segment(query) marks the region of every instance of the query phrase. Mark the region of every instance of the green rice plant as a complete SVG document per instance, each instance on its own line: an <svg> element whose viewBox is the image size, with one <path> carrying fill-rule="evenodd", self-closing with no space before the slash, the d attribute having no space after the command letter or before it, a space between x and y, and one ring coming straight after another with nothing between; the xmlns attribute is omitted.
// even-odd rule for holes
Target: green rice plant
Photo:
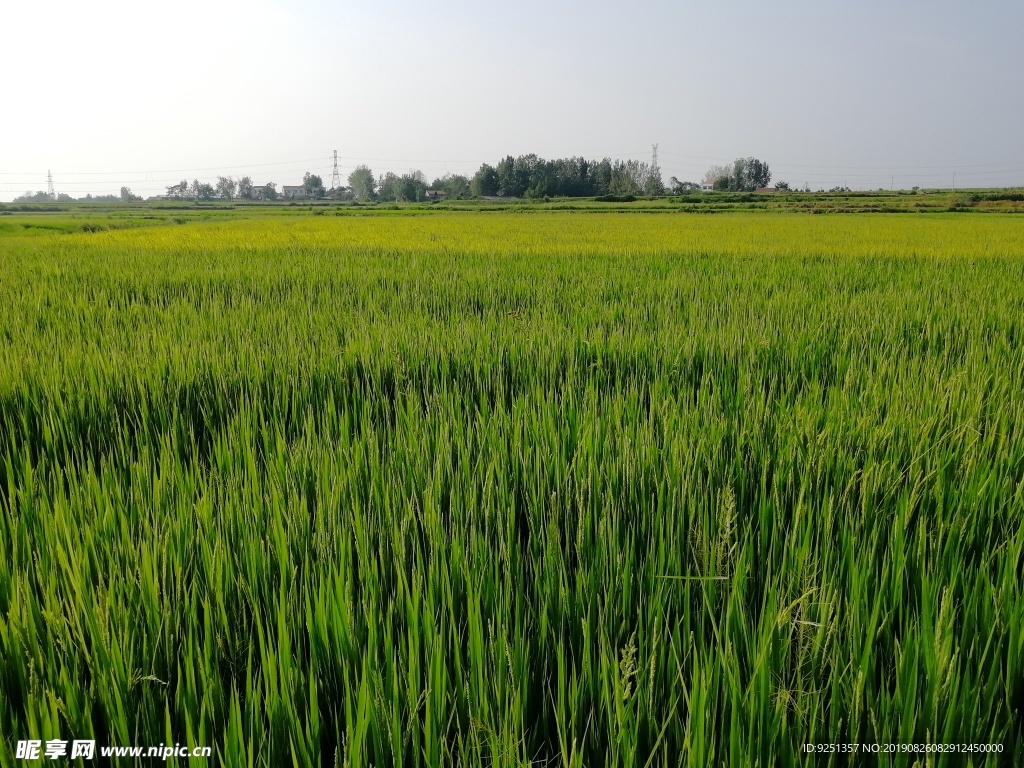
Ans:
<svg viewBox="0 0 1024 768"><path fill-rule="evenodd" d="M0 239L0 766L13 765L19 739L96 739L100 745L210 745L216 765L591 766L905 764L905 756L807 754L805 743L999 743L1002 753L911 755L921 765L1003 765L1023 762L1024 554L1024 232L1014 216L621 215L569 212L252 218Z"/></svg>

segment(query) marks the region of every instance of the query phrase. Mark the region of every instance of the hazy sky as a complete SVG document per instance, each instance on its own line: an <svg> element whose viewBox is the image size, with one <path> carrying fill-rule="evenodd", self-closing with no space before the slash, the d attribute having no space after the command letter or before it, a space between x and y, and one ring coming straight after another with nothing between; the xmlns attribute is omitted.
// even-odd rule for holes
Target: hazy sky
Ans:
<svg viewBox="0 0 1024 768"><path fill-rule="evenodd" d="M248 174L258 183L297 184L307 169L330 181L332 150L338 150L343 177L361 162L378 172L422 169L430 180L446 171L467 173L508 153L646 159L657 142L664 179L700 180L709 165L752 154L770 163L775 179L825 188L844 183L861 188L939 185L980 186L1024 184L1024 4L1016 0L899 0L742 2L735 0L610 2L393 0L388 3L238 0L4 2L0 16L0 63L4 84L0 107L0 200L45 187L50 169L58 192L108 194L127 184L137 193L156 194L177 180Z"/></svg>

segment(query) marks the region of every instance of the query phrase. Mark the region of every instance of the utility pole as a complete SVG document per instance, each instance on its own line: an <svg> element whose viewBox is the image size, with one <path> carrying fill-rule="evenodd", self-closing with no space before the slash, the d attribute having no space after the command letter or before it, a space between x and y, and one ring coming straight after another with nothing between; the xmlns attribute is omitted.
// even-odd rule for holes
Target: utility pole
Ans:
<svg viewBox="0 0 1024 768"><path fill-rule="evenodd" d="M953 174L952 187L952 191L956 192L955 191L955 176L956 174L954 170Z"/></svg>
<svg viewBox="0 0 1024 768"><path fill-rule="evenodd" d="M340 189L341 185L340 170L339 172L337 151L334 149L333 156L333 168L331 188L335 190Z"/></svg>
<svg viewBox="0 0 1024 768"><path fill-rule="evenodd" d="M48 196L52 199L56 199L53 180L51 172L48 169L47 176L47 190Z"/></svg>

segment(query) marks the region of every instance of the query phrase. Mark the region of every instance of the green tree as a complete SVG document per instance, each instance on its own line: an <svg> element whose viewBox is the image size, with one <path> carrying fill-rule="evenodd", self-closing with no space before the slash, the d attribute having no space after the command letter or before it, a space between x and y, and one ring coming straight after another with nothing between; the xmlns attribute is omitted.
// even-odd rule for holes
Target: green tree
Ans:
<svg viewBox="0 0 1024 768"><path fill-rule="evenodd" d="M216 187L216 194L224 199L229 200L236 196L237 184L231 176L225 177L219 175Z"/></svg>
<svg viewBox="0 0 1024 768"><path fill-rule="evenodd" d="M321 178L317 175L306 172L304 176L302 185L307 195L312 197L319 198L325 197L326 191Z"/></svg>
<svg viewBox="0 0 1024 768"><path fill-rule="evenodd" d="M554 177L554 188L552 194L563 196L576 197L597 194L595 177L593 173L599 164L588 161L582 157L569 157L548 162L549 168Z"/></svg>
<svg viewBox="0 0 1024 768"><path fill-rule="evenodd" d="M617 195L633 195L644 194L646 189L650 185L651 171L651 166L646 162L634 159L625 161L617 160L612 165L611 181L608 192Z"/></svg>
<svg viewBox="0 0 1024 768"><path fill-rule="evenodd" d="M673 194L679 195L691 193L700 189L700 185L694 182L680 181L674 176L670 178L670 189Z"/></svg>
<svg viewBox="0 0 1024 768"><path fill-rule="evenodd" d="M347 177L348 184L357 200L364 201L374 200L376 194L377 184L371 169L364 165L360 165Z"/></svg>
<svg viewBox="0 0 1024 768"><path fill-rule="evenodd" d="M648 165L646 177L643 181L642 187L645 194L653 196L659 196L665 194L665 189L660 166L653 164Z"/></svg>
<svg viewBox="0 0 1024 768"><path fill-rule="evenodd" d="M518 172L524 180L526 184L525 196L535 198L558 195L559 191L558 166L555 161L547 161L534 154L530 154L517 159Z"/></svg>
<svg viewBox="0 0 1024 768"><path fill-rule="evenodd" d="M237 187L237 193L240 198L248 200L252 198L253 183L251 177L243 176L238 180Z"/></svg>
<svg viewBox="0 0 1024 768"><path fill-rule="evenodd" d="M14 199L14 202L23 203L48 202L54 200L54 197L50 196L49 193L42 191L37 191L34 193L30 190L25 192L25 194Z"/></svg>
<svg viewBox="0 0 1024 768"><path fill-rule="evenodd" d="M746 190L748 173L746 158L737 158L734 162L733 169L730 177L729 188L732 191L737 191Z"/></svg>
<svg viewBox="0 0 1024 768"><path fill-rule="evenodd" d="M747 181L750 189L754 189L767 187L771 181L772 175L768 165L756 158L751 157L747 159Z"/></svg>
<svg viewBox="0 0 1024 768"><path fill-rule="evenodd" d="M472 196L471 185L470 181L466 176L460 175L447 174L438 178L431 184L431 188L438 189L444 192L446 198L451 199L465 199Z"/></svg>
<svg viewBox="0 0 1024 768"><path fill-rule="evenodd" d="M425 199L426 186L422 172L418 171L413 171L406 174L400 175L389 172L381 180L378 191L378 198L383 201L406 202L413 202Z"/></svg>
<svg viewBox="0 0 1024 768"><path fill-rule="evenodd" d="M734 162L729 182L729 189L735 191L752 191L758 188L767 187L771 180L771 173L767 164L753 157L737 158Z"/></svg>
<svg viewBox="0 0 1024 768"><path fill-rule="evenodd" d="M399 178L397 174L389 171L380 180L377 189L377 199L387 202L393 202L398 200L399 192Z"/></svg>
<svg viewBox="0 0 1024 768"><path fill-rule="evenodd" d="M474 176L470 182L470 190L473 196L494 196L498 194L499 186L499 181L496 169L488 164L483 164Z"/></svg>
<svg viewBox="0 0 1024 768"><path fill-rule="evenodd" d="M426 199L426 193L427 185L423 172L418 170L415 170L401 176L401 200L410 202L415 201L422 201Z"/></svg>
<svg viewBox="0 0 1024 768"><path fill-rule="evenodd" d="M726 190L730 188L729 180L732 175L732 165L712 165L706 172L704 178L704 183L712 183L715 190Z"/></svg>
<svg viewBox="0 0 1024 768"><path fill-rule="evenodd" d="M613 166L610 158L604 158L597 163L593 164L590 174L593 190L592 194L599 195L609 194L611 190L613 171Z"/></svg>
<svg viewBox="0 0 1024 768"><path fill-rule="evenodd" d="M177 199L182 199L187 197L189 192L189 184L186 179L180 182L166 187L167 195L169 197Z"/></svg>
<svg viewBox="0 0 1024 768"><path fill-rule="evenodd" d="M495 169L498 177L498 195L512 197L522 197L530 186L530 173L538 156L534 155L522 156L518 159L508 155L498 163Z"/></svg>

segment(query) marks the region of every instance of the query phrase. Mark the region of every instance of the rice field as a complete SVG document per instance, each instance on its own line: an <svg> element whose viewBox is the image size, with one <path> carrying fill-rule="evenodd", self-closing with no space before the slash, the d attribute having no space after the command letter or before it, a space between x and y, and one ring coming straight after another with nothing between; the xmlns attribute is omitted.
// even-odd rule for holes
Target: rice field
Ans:
<svg viewBox="0 0 1024 768"><path fill-rule="evenodd" d="M428 216L279 216L79 233L0 236L0 765L13 766L18 739L94 739L103 744L199 744L213 747L211 764L231 766L479 766L1004 765L1024 762L1024 219L1007 215L858 216L448 213ZM1002 753L904 755L806 754L804 743L1001 744Z"/></svg>

